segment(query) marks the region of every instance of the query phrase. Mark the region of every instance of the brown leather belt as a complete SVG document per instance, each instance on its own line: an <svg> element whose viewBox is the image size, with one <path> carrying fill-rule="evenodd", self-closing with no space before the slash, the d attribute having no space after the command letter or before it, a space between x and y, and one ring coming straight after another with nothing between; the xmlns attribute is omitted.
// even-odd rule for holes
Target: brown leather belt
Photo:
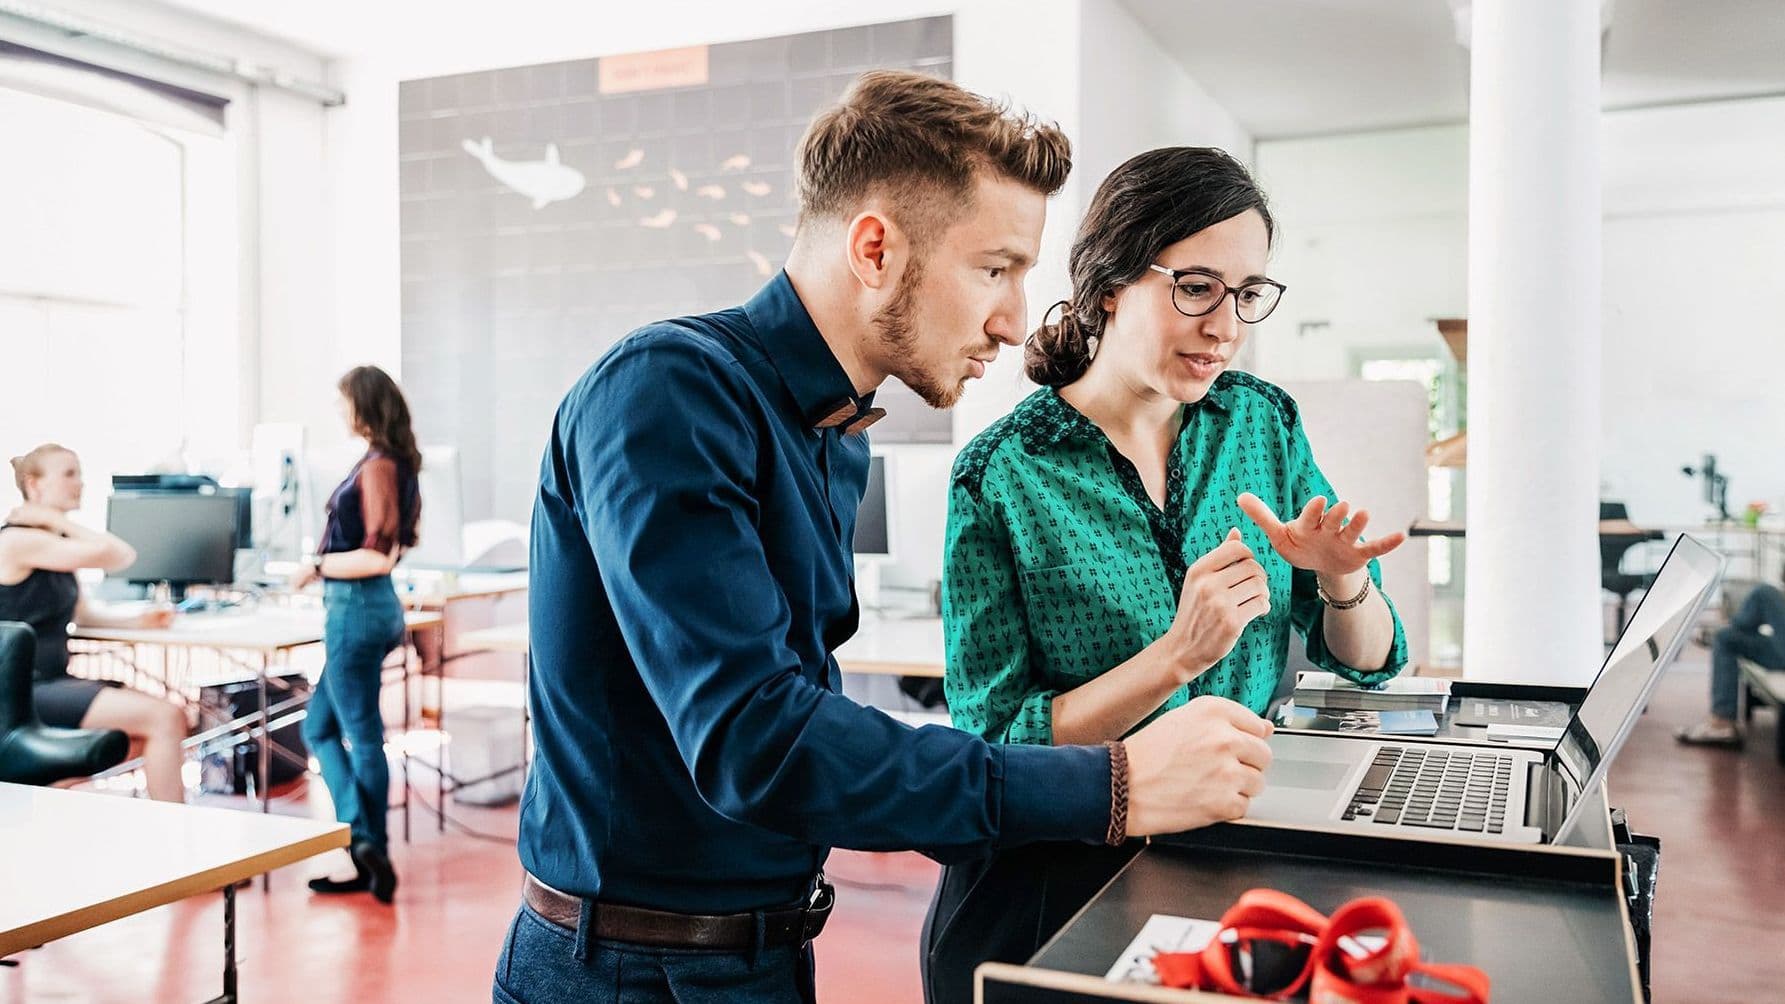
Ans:
<svg viewBox="0 0 1785 1004"><path fill-rule="evenodd" d="M593 938L656 947L749 951L756 943L756 914L690 915L608 903L595 902L589 907L594 920ZM820 877L814 899L804 907L763 912L762 946L802 945L818 936L825 926L834 903L833 888ZM553 889L528 874L523 881L523 898L527 905L548 921L575 933L582 911L582 899Z"/></svg>

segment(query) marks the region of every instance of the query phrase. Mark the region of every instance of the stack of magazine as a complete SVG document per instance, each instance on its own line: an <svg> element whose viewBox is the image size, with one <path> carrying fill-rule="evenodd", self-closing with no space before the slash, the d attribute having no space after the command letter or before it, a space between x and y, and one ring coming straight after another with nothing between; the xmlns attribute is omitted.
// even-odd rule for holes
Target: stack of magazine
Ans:
<svg viewBox="0 0 1785 1004"><path fill-rule="evenodd" d="M1443 716L1450 693L1450 679L1399 676L1373 688L1366 688L1328 672L1303 672L1299 676L1292 700L1297 707L1321 709L1329 711L1428 711L1435 716Z"/></svg>

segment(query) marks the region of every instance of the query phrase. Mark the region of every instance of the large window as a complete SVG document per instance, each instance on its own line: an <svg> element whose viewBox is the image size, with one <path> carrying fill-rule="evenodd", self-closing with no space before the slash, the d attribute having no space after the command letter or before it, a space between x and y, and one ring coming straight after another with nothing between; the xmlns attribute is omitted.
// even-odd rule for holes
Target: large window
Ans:
<svg viewBox="0 0 1785 1004"><path fill-rule="evenodd" d="M101 526L108 476L115 471L183 468L194 449L215 449L218 439L194 432L221 421L231 445L240 437L234 412L217 413L215 387L224 382L232 400L238 373L232 320L235 274L228 241L235 198L224 141L53 98L0 87L0 136L6 136L7 154L0 158L0 455L16 455L43 441L58 441L82 454L89 486L84 516Z"/></svg>

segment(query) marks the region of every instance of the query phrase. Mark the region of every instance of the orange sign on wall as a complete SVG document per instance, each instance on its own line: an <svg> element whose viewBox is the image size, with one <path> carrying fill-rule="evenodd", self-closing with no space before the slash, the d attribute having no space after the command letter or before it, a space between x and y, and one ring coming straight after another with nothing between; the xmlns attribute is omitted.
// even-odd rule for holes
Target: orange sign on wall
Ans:
<svg viewBox="0 0 1785 1004"><path fill-rule="evenodd" d="M603 95L665 88L703 85L708 82L708 46L700 45L659 51L603 57L599 61L599 91Z"/></svg>

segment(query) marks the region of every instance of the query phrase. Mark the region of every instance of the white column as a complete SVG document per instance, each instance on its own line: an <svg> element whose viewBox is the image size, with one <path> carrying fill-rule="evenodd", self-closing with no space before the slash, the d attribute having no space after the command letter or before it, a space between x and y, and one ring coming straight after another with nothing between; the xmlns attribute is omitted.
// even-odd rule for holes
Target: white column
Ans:
<svg viewBox="0 0 1785 1004"><path fill-rule="evenodd" d="M1599 0L1478 0L1473 4L1470 131L1467 545L1464 673L1469 678L1580 686L1591 679L1602 661L1597 516L1600 441L1601 233Z"/></svg>

